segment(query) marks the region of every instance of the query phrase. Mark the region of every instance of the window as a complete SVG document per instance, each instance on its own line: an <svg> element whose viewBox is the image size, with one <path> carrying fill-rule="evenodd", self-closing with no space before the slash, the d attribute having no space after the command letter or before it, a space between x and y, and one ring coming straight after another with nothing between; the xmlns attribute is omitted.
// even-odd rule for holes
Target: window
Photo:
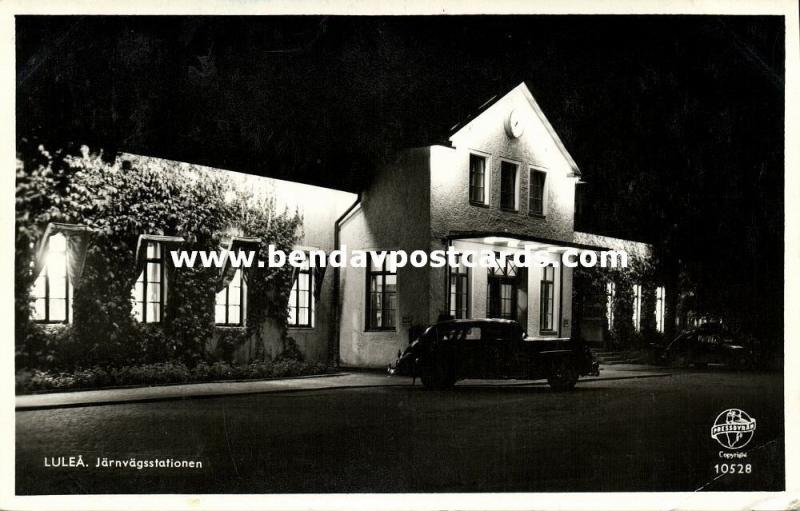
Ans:
<svg viewBox="0 0 800 511"><path fill-rule="evenodd" d="M475 154L469 154L469 199L471 203L482 204L486 204L486 183L487 179L486 168L486 158Z"/></svg>
<svg viewBox="0 0 800 511"><path fill-rule="evenodd" d="M632 315L633 325L635 331L639 332L641 328L641 316L642 294L642 287L638 284L634 284L632 287L632 308L633 310Z"/></svg>
<svg viewBox="0 0 800 511"><path fill-rule="evenodd" d="M246 298L246 288L242 275L242 269L237 269L228 285L216 294L215 309L215 321L217 325L240 326L244 324L244 309Z"/></svg>
<svg viewBox="0 0 800 511"><path fill-rule="evenodd" d="M58 233L49 237L45 265L41 273L34 283L32 290L32 297L34 301L33 320L48 323L69 322L71 307L72 289L69 281L67 269L67 244L65 235Z"/></svg>
<svg viewBox="0 0 800 511"><path fill-rule="evenodd" d="M482 341L499 342L503 342L508 340L511 338L508 324L494 324L488 323L482 329Z"/></svg>
<svg viewBox="0 0 800 511"><path fill-rule="evenodd" d="M513 258L508 254L504 259L500 253L495 253L495 264L487 270L487 318L516 319L517 297L523 268L519 269L514 265Z"/></svg>
<svg viewBox="0 0 800 511"><path fill-rule="evenodd" d="M517 165L504 161L501 164L501 177L500 206L502 209L513 210L517 210Z"/></svg>
<svg viewBox="0 0 800 511"><path fill-rule="evenodd" d="M536 215L544 215L544 196L546 173L531 168L530 173L529 206L529 214Z"/></svg>
<svg viewBox="0 0 800 511"><path fill-rule="evenodd" d="M546 266L542 268L542 275L540 291L540 331L546 332L550 332L554 331L554 278L555 270L553 266Z"/></svg>
<svg viewBox="0 0 800 511"><path fill-rule="evenodd" d="M367 274L367 322L366 329L371 330L391 330L395 328L396 300L396 288L397 280L396 269L390 263L388 253L382 261L374 259L371 254Z"/></svg>
<svg viewBox="0 0 800 511"><path fill-rule="evenodd" d="M464 340L467 341L477 341L481 340L481 328L477 326L472 326L467 329L465 333Z"/></svg>
<svg viewBox="0 0 800 511"><path fill-rule="evenodd" d="M608 282L606 285L606 316L608 328L610 331L613 327L614 319L615 286L615 282Z"/></svg>
<svg viewBox="0 0 800 511"><path fill-rule="evenodd" d="M309 265L308 259L306 259L302 267L296 269L295 277L289 298L289 316L288 325L292 327L305 327L310 328L314 326L313 279L312 271Z"/></svg>
<svg viewBox="0 0 800 511"><path fill-rule="evenodd" d="M449 275L449 315L456 319L465 319L469 317L469 268L463 265L460 254L459 253L456 266L450 266Z"/></svg>
<svg viewBox="0 0 800 511"><path fill-rule="evenodd" d="M145 266L143 271L139 276L134 286L133 293L134 307L133 312L135 320L146 323L159 323L163 317L165 275L164 270L164 253L161 243L153 241L147 241L145 259Z"/></svg>
<svg viewBox="0 0 800 511"><path fill-rule="evenodd" d="M658 332L663 333L664 331L665 302L665 289L662 285L656 288L656 308L655 312L656 318L656 328Z"/></svg>

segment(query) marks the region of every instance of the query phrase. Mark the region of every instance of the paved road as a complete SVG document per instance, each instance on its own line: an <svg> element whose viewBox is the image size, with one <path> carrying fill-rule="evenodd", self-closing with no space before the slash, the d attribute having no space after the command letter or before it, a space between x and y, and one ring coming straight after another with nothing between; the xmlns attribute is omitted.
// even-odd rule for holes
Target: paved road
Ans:
<svg viewBox="0 0 800 511"><path fill-rule="evenodd" d="M451 391L431 392L418 387L377 386L28 411L16 412L16 486L18 494L64 493L229 493L512 491L604 491L779 490L784 487L782 375L713 371L683 372L667 377L589 382L570 393L552 393L545 385L460 385ZM746 450L751 473L718 477L713 470L722 449L709 435L716 414L729 407L741 408L757 419L757 430ZM202 461L202 469L132 468L95 468L97 457L121 460L173 459ZM80 455L88 467L62 468L45 467L45 458Z"/></svg>

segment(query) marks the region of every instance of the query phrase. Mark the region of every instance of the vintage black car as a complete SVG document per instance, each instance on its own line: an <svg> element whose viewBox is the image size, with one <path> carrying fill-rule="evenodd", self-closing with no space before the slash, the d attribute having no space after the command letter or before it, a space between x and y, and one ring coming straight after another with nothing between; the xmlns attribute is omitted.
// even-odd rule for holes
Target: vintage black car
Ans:
<svg viewBox="0 0 800 511"><path fill-rule="evenodd" d="M658 362L676 367L685 367L691 365L695 367L704 367L710 364L724 364L730 367L741 368L749 367L752 357L751 350L743 343L736 341L731 333L719 323L704 323L695 328L690 329L680 333L672 342L656 352L655 357Z"/></svg>
<svg viewBox="0 0 800 511"><path fill-rule="evenodd" d="M429 327L402 352L398 352L398 360L388 367L389 374L420 377L424 387L437 389L448 388L461 379L547 379L550 386L555 390L568 390L574 387L579 377L583 375L599 375L599 368L590 351L582 342L566 339L530 339L516 321L495 319L453 320L440 322Z"/></svg>

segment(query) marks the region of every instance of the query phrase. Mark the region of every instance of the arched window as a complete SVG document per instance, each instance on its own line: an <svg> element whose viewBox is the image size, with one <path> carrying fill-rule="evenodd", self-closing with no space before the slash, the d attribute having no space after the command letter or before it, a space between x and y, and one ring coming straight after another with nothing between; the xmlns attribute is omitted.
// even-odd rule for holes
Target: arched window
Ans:
<svg viewBox="0 0 800 511"><path fill-rule="evenodd" d="M34 283L31 294L34 300L33 319L38 322L49 323L69 323L71 318L72 289L69 280L67 268L67 240L63 234L58 233L49 237L44 267Z"/></svg>

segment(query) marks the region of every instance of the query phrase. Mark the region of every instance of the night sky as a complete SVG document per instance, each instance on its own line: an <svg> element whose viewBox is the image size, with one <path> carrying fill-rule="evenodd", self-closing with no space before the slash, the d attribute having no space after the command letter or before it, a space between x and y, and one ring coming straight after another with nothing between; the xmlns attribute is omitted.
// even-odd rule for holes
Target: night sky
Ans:
<svg viewBox="0 0 800 511"><path fill-rule="evenodd" d="M524 79L583 173L581 229L654 243L667 266L687 268L697 283L741 280L728 291L707 294L709 308L743 294L755 295L751 300L781 300L783 239L784 22L782 17L653 16L242 17L17 17L17 137L42 141L52 147L70 143L152 155L357 191L367 185L373 168L399 148L445 142L450 128L495 94L504 94Z"/></svg>

